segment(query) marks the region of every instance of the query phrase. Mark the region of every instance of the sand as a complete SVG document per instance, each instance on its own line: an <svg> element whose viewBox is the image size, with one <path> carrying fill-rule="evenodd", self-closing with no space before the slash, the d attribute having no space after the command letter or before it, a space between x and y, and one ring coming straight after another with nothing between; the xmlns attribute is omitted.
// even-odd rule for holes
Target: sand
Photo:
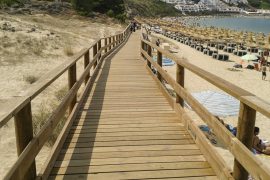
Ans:
<svg viewBox="0 0 270 180"><path fill-rule="evenodd" d="M160 38L165 42L170 43L171 47L178 49L178 53L174 53L179 57L187 59L191 63L196 65L203 69L208 71L238 86L252 93L266 101L270 103L270 72L268 71L268 76L264 82L261 78L261 72L255 71L257 70L240 69L240 71L229 71L228 68L232 68L235 63L240 63L241 59L237 56L229 54L230 58L229 62L215 60L211 57L203 54L203 53L196 50L191 47L170 39L161 35L155 34L153 35ZM185 88L191 92L191 93L209 90L221 92L223 91L214 86L201 78L200 78L190 71L186 71L185 78ZM257 113L256 122L256 126L260 127L260 135L259 135L262 139L266 139L270 141L270 119L266 117L259 113ZM233 158L228 151L221 147L216 147L217 151L223 156L226 162L232 167L233 163ZM176 72L176 66L165 66L164 68L174 79ZM237 117L228 117L224 119L226 123L236 126L237 124ZM263 160L270 169L270 156L260 156L259 158ZM191 116L200 124L201 122L195 114L195 113L189 111ZM244 66L248 65L248 63L245 63Z"/></svg>
<svg viewBox="0 0 270 180"><path fill-rule="evenodd" d="M0 94L0 102L5 102L20 94L25 90L31 86L30 82L32 77L35 81L65 61L71 56L85 47L89 47L98 38L118 33L123 30L123 26L119 25L108 18L94 18L90 19L71 14L65 15L51 16L47 14L23 15L16 15L0 14ZM0 180L15 161L17 156L16 153L16 145L13 119L6 126L0 129ZM37 98L32 103L33 114L40 113L40 110L51 111L50 106L58 103L56 93L67 86L67 75L65 74L57 82L53 84ZM38 171L50 151L50 147L45 146L42 150L37 159ZM78 75L82 72L83 64L81 60L78 64L79 68ZM10 29L15 28L15 33ZM5 31L2 27L6 26Z"/></svg>

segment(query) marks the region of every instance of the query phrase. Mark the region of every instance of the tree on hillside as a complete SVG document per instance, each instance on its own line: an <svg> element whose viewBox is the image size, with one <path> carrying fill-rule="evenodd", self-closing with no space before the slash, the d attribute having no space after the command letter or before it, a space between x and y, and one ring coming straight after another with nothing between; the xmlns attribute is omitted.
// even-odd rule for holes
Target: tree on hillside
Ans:
<svg viewBox="0 0 270 180"><path fill-rule="evenodd" d="M120 14L123 14L125 10L123 0L113 0L115 1L107 0L72 0L73 5L77 10L87 12L95 12L106 13L112 16L116 16Z"/></svg>

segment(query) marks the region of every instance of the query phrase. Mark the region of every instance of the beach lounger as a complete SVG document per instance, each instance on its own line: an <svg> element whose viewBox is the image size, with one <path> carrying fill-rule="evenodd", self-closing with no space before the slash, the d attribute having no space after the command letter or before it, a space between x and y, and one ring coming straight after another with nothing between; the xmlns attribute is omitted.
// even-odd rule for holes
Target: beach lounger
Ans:
<svg viewBox="0 0 270 180"><path fill-rule="evenodd" d="M245 51L239 50L241 51L235 51L232 53L238 56L243 56L247 54L247 52Z"/></svg>
<svg viewBox="0 0 270 180"><path fill-rule="evenodd" d="M208 54L209 50L208 49L204 49L203 52L203 54Z"/></svg>
<svg viewBox="0 0 270 180"><path fill-rule="evenodd" d="M257 48L248 48L247 51L253 53L258 53L259 51L259 49Z"/></svg>
<svg viewBox="0 0 270 180"><path fill-rule="evenodd" d="M214 47L218 48L219 50L223 50L225 46L223 44L219 44Z"/></svg>
<svg viewBox="0 0 270 180"><path fill-rule="evenodd" d="M223 49L225 52L232 53L234 50L235 49L231 47L227 47Z"/></svg>
<svg viewBox="0 0 270 180"><path fill-rule="evenodd" d="M218 55L217 53L212 53L212 57L215 59L217 59Z"/></svg>
<svg viewBox="0 0 270 180"><path fill-rule="evenodd" d="M229 60L229 56L225 54L218 54L216 58L218 60L226 61Z"/></svg>
<svg viewBox="0 0 270 180"><path fill-rule="evenodd" d="M209 50L207 55L212 56L213 55L213 51L211 50Z"/></svg>
<svg viewBox="0 0 270 180"><path fill-rule="evenodd" d="M195 48L199 48L197 50L201 52L203 52L203 51L205 48L201 45L200 45Z"/></svg>
<svg viewBox="0 0 270 180"><path fill-rule="evenodd" d="M229 55L224 55L223 58L224 61L228 61L229 59Z"/></svg>

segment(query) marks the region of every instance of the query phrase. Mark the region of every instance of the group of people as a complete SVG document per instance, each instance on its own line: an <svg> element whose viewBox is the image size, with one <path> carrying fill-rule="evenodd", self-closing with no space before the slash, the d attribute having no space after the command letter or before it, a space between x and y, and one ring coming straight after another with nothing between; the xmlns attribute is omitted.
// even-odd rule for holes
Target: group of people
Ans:
<svg viewBox="0 0 270 180"><path fill-rule="evenodd" d="M254 154L263 154L270 155L270 144L263 140L258 137L260 131L259 127L255 127L254 129L254 133L252 146L252 150ZM224 120L220 119L217 115L216 118L231 132L235 137L237 133L237 128L225 123Z"/></svg>
<svg viewBox="0 0 270 180"><path fill-rule="evenodd" d="M137 24L135 20L134 19L131 23L130 27L130 31L133 32L135 32L137 28Z"/></svg>

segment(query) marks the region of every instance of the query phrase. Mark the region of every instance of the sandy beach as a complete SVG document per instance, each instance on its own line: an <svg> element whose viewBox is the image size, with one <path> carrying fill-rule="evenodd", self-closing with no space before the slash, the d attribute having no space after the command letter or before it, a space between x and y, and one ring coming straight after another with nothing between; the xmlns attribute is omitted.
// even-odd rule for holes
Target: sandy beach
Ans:
<svg viewBox="0 0 270 180"><path fill-rule="evenodd" d="M153 34L154 38L151 39L154 40L156 36L163 41L169 43L171 47L177 48L178 53L175 53L178 57L185 58L191 63L220 77L250 92L254 94L265 101L270 102L270 72L267 70L267 77L265 82L261 78L261 73L255 70L251 70L243 68L238 71L231 71L227 68L232 68L235 63L239 63L241 61L240 57L230 54L230 61L221 61L213 59L211 56L204 55L203 53L194 49L189 46L168 38L164 36L157 34ZM223 91L189 71L185 71L185 88L191 92L191 93L205 91L209 90L214 91L221 92ZM260 138L270 140L270 130L269 132L270 123L269 119L257 112L256 121L256 126L260 127ZM228 164L232 167L233 165L233 160L232 156L228 151L221 147L216 147L217 151L222 155ZM235 126L237 125L238 117L236 116L234 117L229 117L223 118L225 122ZM176 65L172 66L165 66L164 68L174 79L176 72ZM270 156L259 156L265 163L266 165L270 167ZM189 112L192 118L196 120L200 124L202 123L192 110L191 111L186 108ZM244 67L249 63L245 63Z"/></svg>
<svg viewBox="0 0 270 180"><path fill-rule="evenodd" d="M121 31L123 27L107 18L93 18L91 19L79 16L75 14L53 16L46 14L24 15L16 15L0 14L0 37L1 41L0 46L0 102L5 102L18 95L28 88L36 81L44 75L65 61L74 54L85 47L89 47L96 39L117 33ZM13 120L11 120L7 125L0 129L0 178L1 180L17 158L16 151L15 130ZM52 109L50 106L55 106L60 102L56 99L63 95L58 93L67 86L67 75L66 74L54 83L36 99L32 103L32 110L35 117L49 114ZM50 146L45 146L36 159L38 171L47 157L50 150ZM79 67L78 74L82 72L83 63L81 60L78 64Z"/></svg>

